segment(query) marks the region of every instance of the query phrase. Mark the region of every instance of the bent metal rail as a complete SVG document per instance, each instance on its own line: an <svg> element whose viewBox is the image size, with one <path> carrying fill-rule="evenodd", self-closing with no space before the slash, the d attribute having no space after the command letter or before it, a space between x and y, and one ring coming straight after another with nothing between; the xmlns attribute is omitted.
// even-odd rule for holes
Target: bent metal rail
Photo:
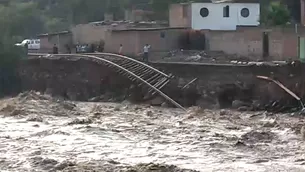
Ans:
<svg viewBox="0 0 305 172"><path fill-rule="evenodd" d="M164 73L163 72L156 69L150 66L145 63L139 61L129 57L117 54L109 53L86 53L84 54L98 56L98 57L103 56L101 57L109 56L119 58L122 60L128 61L130 62L134 62L136 64L142 65L154 71L159 73L168 78L170 78L170 76Z"/></svg>
<svg viewBox="0 0 305 172"><path fill-rule="evenodd" d="M134 73L155 87L160 90L167 84L169 83L171 76L168 75L150 66L145 63L139 61L126 56L110 53L86 53L84 54L97 56L108 60L113 62L117 64ZM150 88L150 89L147 94L153 95L157 92L156 91ZM139 83L140 86L144 83Z"/></svg>
<svg viewBox="0 0 305 172"><path fill-rule="evenodd" d="M186 110L186 109L165 94L161 90L169 81L170 77L164 73L146 64L130 58L128 57L115 54L108 53L104 53L76 54L49 54L29 53L28 56L51 56L60 57L64 56L69 57L73 57L88 58L96 60L103 63L106 67L115 68L118 73L134 81L139 81L141 86L143 84L149 87L149 93L153 94L157 93L163 97L177 107Z"/></svg>

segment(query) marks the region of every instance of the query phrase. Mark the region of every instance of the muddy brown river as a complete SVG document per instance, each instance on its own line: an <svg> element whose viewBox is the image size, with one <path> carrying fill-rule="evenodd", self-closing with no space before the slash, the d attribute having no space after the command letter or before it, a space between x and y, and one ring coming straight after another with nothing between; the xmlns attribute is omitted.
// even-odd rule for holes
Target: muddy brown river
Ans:
<svg viewBox="0 0 305 172"><path fill-rule="evenodd" d="M158 108L145 105L134 105L124 102L120 104L108 103L68 102L33 92L28 92L13 98L2 99L0 106L1 117L0 124L0 172L11 172L16 171L21 172L66 171L91 171L158 172L180 172L195 171L210 172L214 171L227 172L251 172L305 171L305 145L300 135L300 129L304 124L304 118L296 114L274 114L263 112L239 112L227 110L206 110L194 107L185 112L178 109Z"/></svg>

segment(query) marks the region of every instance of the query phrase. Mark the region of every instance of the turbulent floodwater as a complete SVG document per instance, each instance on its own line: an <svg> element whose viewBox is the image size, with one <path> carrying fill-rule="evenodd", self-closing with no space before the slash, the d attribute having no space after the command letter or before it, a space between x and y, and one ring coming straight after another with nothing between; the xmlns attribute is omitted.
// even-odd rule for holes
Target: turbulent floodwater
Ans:
<svg viewBox="0 0 305 172"><path fill-rule="evenodd" d="M261 112L244 112L203 110L198 108L190 108L188 113L175 109L164 109L139 105L133 105L126 103L118 104L104 103L68 102L31 92L22 94L14 98L1 100L0 141L0 171L18 171L22 172L49 171L106 171L145 172L158 170L162 172L170 171L174 172L195 170L200 171L226 171L231 172L266 171L305 171L305 145L301 138L299 131L304 122L303 118L290 116L293 114L272 114Z"/></svg>

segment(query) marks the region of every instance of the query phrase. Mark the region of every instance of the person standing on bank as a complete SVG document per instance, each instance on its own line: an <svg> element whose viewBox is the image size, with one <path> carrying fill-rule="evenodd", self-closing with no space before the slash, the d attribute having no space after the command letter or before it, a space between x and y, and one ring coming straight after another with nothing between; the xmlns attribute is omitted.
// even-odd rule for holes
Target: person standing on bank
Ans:
<svg viewBox="0 0 305 172"><path fill-rule="evenodd" d="M121 44L120 43L119 52L117 52L121 55L122 55L123 45Z"/></svg>
<svg viewBox="0 0 305 172"><path fill-rule="evenodd" d="M71 49L69 45L67 43L65 46L68 54L71 54Z"/></svg>
<svg viewBox="0 0 305 172"><path fill-rule="evenodd" d="M58 54L58 48L56 44L54 44L53 49L53 54Z"/></svg>
<svg viewBox="0 0 305 172"><path fill-rule="evenodd" d="M151 46L147 44L146 44L143 49L143 60L144 62L148 62L149 54L149 50Z"/></svg>

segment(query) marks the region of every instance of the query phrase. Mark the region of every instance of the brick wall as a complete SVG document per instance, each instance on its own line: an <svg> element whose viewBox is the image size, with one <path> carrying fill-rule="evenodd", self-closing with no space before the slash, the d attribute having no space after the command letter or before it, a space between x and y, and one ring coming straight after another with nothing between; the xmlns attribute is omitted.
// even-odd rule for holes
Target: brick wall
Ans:
<svg viewBox="0 0 305 172"><path fill-rule="evenodd" d="M51 53L54 45L55 43L58 47L59 51L59 53L66 53L67 51L67 50L65 46L66 44L71 45L72 43L72 35L70 34L61 34L57 35L53 35L40 37L40 52L45 53Z"/></svg>
<svg viewBox="0 0 305 172"><path fill-rule="evenodd" d="M107 31L105 35L105 50L103 51L107 52L118 53L120 45L121 43L123 46L122 53L125 54L133 54L136 52L138 36L136 31L127 31L117 32Z"/></svg>
<svg viewBox="0 0 305 172"><path fill-rule="evenodd" d="M287 58L296 59L298 58L298 34L294 33L294 31L290 30L287 31L283 30L275 30L271 32L270 32L269 36L270 34L269 40L270 40L269 44L270 58L274 60L286 60Z"/></svg>
<svg viewBox="0 0 305 172"><path fill-rule="evenodd" d="M172 4L171 6L170 4L169 15L169 23L170 27L191 27L191 5L189 4Z"/></svg>
<svg viewBox="0 0 305 172"><path fill-rule="evenodd" d="M208 45L208 49L212 51L222 51L228 54L235 54L240 56L244 56L248 57L253 60L262 59L263 53L263 33L267 32L269 36L269 56L266 60L285 60L289 58L294 59L298 59L298 36L305 36L305 27L298 27L298 33L294 32L296 31L294 27L280 28L274 28L270 29L262 28L256 27L258 28L239 28L235 31L205 31Z"/></svg>
<svg viewBox="0 0 305 172"><path fill-rule="evenodd" d="M141 52L145 44L151 45L151 51L157 52L164 51L168 51L173 49L177 49L179 48L178 44L178 40L180 35L185 29L153 29L149 30L133 30L111 31L107 31L105 39L105 51L108 52L114 52L114 53L118 52L120 44L124 45L122 53L126 55L136 55Z"/></svg>
<svg viewBox="0 0 305 172"><path fill-rule="evenodd" d="M48 37L41 37L40 40L40 49L44 51L42 52L49 52L52 48L53 44L50 43Z"/></svg>
<svg viewBox="0 0 305 172"><path fill-rule="evenodd" d="M287 27L276 28L268 29L270 28L252 27L240 27L233 31L213 31L205 30L207 49L213 51L222 51L228 54L235 54L239 56L245 56L252 60L257 60L262 59L263 53L263 33L268 31L269 39L269 58L266 60L284 60L289 58L294 59L298 59L298 36L305 36L305 27L299 26L297 34L294 27L287 26ZM177 28L137 29L116 30L112 31L105 27L85 25L72 30L74 43L80 42L81 43L96 43L103 39L105 40L105 52L118 52L120 44L123 44L123 53L127 55L134 55L140 53L143 47L146 43L152 45L152 51L158 52L163 51L168 51L179 48L178 44L178 40L181 33L187 29ZM183 21L178 20L181 17L177 16L177 21L176 25L180 25L179 21L183 23ZM183 7L181 5L177 7L177 11L181 11ZM164 33L164 38L160 37L162 32ZM170 8L176 8L174 4Z"/></svg>
<svg viewBox="0 0 305 172"><path fill-rule="evenodd" d="M269 57L265 60L285 60L289 58L294 59L298 59L298 36L305 36L305 28L302 27L298 28L298 34L295 33L295 28L277 28L269 29L256 27L256 28L243 27L238 29L235 31L214 31L204 30L205 36L206 34L207 49L211 51L222 51L228 54L235 54L238 56L243 56L247 57L251 60L258 60L263 59L263 33L268 31L269 39ZM153 52L164 52L179 48L178 42L179 36L187 29L178 29L173 28L169 29L141 29L109 31L105 31L105 52L118 52L120 44L123 44L123 53L127 55L134 55L140 53L145 44L150 44ZM160 37L163 32L164 37Z"/></svg>
<svg viewBox="0 0 305 172"><path fill-rule="evenodd" d="M261 58L262 56L262 33L255 30L249 29L250 30L236 31L211 31L207 32L207 40L209 49L213 51L223 51L228 54L234 54L242 56L248 56L252 58Z"/></svg>
<svg viewBox="0 0 305 172"><path fill-rule="evenodd" d="M82 25L78 25L73 28L72 29L73 39L73 43L75 44L79 43L80 44L84 44L99 43L100 41L105 39L105 33L108 28L108 26L98 26L91 24L86 24Z"/></svg>
<svg viewBox="0 0 305 172"><path fill-rule="evenodd" d="M151 31L139 32L138 35L138 44L137 52L142 52L143 47L147 44L151 45L151 51L158 52L162 51L162 52L180 48L179 47L178 42L179 37L183 31L183 29L171 29L169 30L159 30ZM163 34L164 37L160 36Z"/></svg>

